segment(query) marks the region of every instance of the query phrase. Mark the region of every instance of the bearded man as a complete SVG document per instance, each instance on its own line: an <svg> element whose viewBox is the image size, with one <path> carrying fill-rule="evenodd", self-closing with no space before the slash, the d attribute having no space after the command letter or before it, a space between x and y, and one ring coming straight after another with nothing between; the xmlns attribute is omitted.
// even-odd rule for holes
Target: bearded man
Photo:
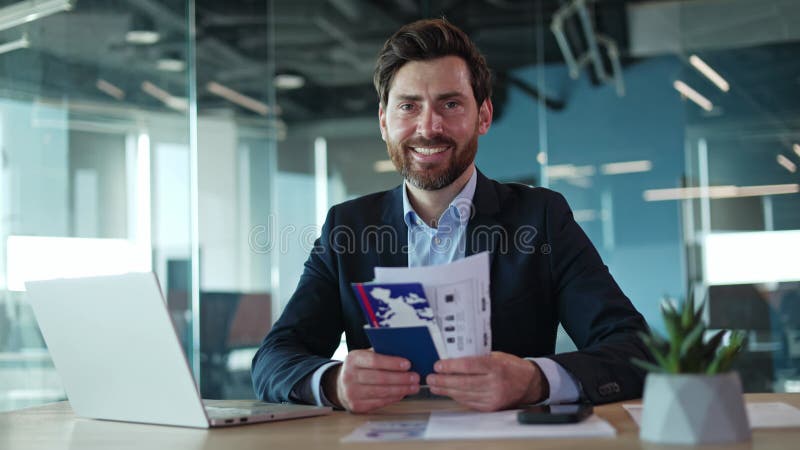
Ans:
<svg viewBox="0 0 800 450"><path fill-rule="evenodd" d="M630 358L651 359L636 333L647 330L647 324L615 282L592 244L575 221L564 197L550 190L490 181L474 165L479 136L487 133L492 123L491 76L484 58L465 33L443 19L418 21L404 26L388 39L378 57L374 78L379 101L379 127L389 155L405 182L392 190L369 195L332 207L293 296L253 359L252 376L257 397L267 401L289 401L333 406L363 413L391 404L416 393L425 382L433 394L447 396L468 407L485 412L538 402L613 402L641 396L644 373L630 363ZM421 380L407 359L372 352L363 328L365 321L350 284L372 280L375 266L418 266L447 263L483 251L490 251L492 352L488 355L439 360L434 373ZM557 324L561 323L579 350L554 355ZM344 362L330 360L344 331L349 351ZM532 242L517 242L521 230L536 230Z"/></svg>

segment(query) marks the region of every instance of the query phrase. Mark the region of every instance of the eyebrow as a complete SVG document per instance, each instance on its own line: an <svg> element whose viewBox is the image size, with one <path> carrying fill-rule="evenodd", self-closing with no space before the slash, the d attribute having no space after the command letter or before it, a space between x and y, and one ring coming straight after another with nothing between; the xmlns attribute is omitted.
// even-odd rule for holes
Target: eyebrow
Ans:
<svg viewBox="0 0 800 450"><path fill-rule="evenodd" d="M436 96L436 100L442 100L452 98L458 98L466 96L460 92L456 91L451 91L440 94ZM401 101L418 101L422 100L422 96L418 95L408 94L400 94L394 97Z"/></svg>

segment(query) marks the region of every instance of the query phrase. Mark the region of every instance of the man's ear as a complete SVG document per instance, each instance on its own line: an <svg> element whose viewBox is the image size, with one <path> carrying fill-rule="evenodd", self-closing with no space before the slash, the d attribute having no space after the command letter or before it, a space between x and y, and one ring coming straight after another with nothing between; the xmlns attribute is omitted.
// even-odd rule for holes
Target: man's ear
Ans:
<svg viewBox="0 0 800 450"><path fill-rule="evenodd" d="M479 108L478 126L478 130L480 135L485 134L489 129L491 125L493 116L493 105L490 98L486 98Z"/></svg>
<svg viewBox="0 0 800 450"><path fill-rule="evenodd" d="M387 137L386 122L386 117L384 108L382 102L379 102L379 124L382 140L386 141Z"/></svg>

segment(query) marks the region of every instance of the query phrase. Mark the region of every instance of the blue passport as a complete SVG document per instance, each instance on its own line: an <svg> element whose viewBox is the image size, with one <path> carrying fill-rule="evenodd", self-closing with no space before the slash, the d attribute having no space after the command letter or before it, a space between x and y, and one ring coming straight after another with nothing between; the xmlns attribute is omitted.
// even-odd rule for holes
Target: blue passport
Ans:
<svg viewBox="0 0 800 450"><path fill-rule="evenodd" d="M358 300L367 321L372 327L376 328L435 324L434 312L425 295L423 287L420 283L353 283L352 288L355 295Z"/></svg>
<svg viewBox="0 0 800 450"><path fill-rule="evenodd" d="M428 326L419 326L388 328L373 328L365 327L366 334L376 353L407 358L411 363L411 371L418 373L421 378L420 383L424 383L425 376L433 372L433 364L440 359Z"/></svg>
<svg viewBox="0 0 800 450"><path fill-rule="evenodd" d="M411 371L418 372L424 383L424 377L432 372L434 364L444 352L444 345L434 317L433 310L425 295L423 287L420 283L352 283L352 289L364 313L367 323L365 332L375 352L386 355L403 357L411 362Z"/></svg>

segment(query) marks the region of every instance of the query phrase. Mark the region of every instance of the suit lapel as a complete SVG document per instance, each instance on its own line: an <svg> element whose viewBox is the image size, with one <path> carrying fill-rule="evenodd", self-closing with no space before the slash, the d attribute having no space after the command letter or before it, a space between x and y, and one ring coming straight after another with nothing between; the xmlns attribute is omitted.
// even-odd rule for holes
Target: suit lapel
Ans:
<svg viewBox="0 0 800 450"><path fill-rule="evenodd" d="M509 244L510 236L504 236L505 230L495 217L499 211L499 199L495 187L491 181L478 170L476 188L473 200L473 207L472 216L467 226L466 245L465 257L485 251L490 251L490 266L491 268L496 254L501 244L501 238L505 239L505 245Z"/></svg>
<svg viewBox="0 0 800 450"><path fill-rule="evenodd" d="M408 230L403 217L403 204L402 191L404 184L400 186L388 192L384 198L382 214L382 223L377 225L378 229L376 231L380 245L377 249L379 266L386 267L408 267Z"/></svg>

